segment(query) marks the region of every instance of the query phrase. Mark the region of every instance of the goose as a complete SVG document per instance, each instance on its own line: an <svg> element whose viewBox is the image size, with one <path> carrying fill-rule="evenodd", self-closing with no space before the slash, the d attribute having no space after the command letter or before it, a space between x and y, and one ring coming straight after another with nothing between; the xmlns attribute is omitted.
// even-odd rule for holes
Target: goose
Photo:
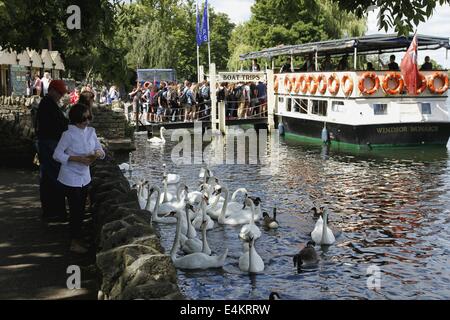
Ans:
<svg viewBox="0 0 450 320"><path fill-rule="evenodd" d="M256 251L254 244L255 239L251 237L248 242L244 243L244 251L239 259L239 267L241 271L245 272L254 273L258 273L264 271L264 263L262 259ZM248 251L245 249L248 245Z"/></svg>
<svg viewBox="0 0 450 320"><path fill-rule="evenodd" d="M243 214L241 214L242 208L235 210L228 209L228 190L226 187L222 187L222 192L226 193L225 194L225 200L220 212L218 219L219 224L237 225L250 223L252 219L252 215L248 216Z"/></svg>
<svg viewBox="0 0 450 320"><path fill-rule="evenodd" d="M167 182L167 184L176 184L180 182L180 175L176 174L167 174L166 169L166 165L164 162L163 167L163 175Z"/></svg>
<svg viewBox="0 0 450 320"><path fill-rule="evenodd" d="M249 241L250 238L257 239L261 237L261 232L260 230L254 223L255 207L253 201L250 199L245 200L249 203L253 213L252 216L250 223L243 226L240 231L239 236L242 240Z"/></svg>
<svg viewBox="0 0 450 320"><path fill-rule="evenodd" d="M198 252L186 255L178 258L176 254L179 244L180 237L181 231L181 219L178 219L177 222L176 234L175 238L170 254L173 263L176 268L181 269L201 269L218 268L222 268L224 264L226 258L228 254L228 249L225 249L225 251L222 255L218 256L217 255L211 256L202 252ZM181 215L178 211L176 215Z"/></svg>
<svg viewBox="0 0 450 320"><path fill-rule="evenodd" d="M151 209L151 195L156 191L157 195L156 199L160 199L160 189L156 186L152 186L149 191L149 195L147 199L147 203L145 209L146 210L150 212L151 212L152 221L158 223L172 224L177 222L177 220L172 217L169 216L161 217L158 216L159 211L160 203L158 200L153 211L149 210Z"/></svg>
<svg viewBox="0 0 450 320"><path fill-rule="evenodd" d="M129 156L129 161L127 164L126 162L119 165L118 164L119 169L123 172L130 171L130 172L132 171L132 167L131 162L132 153L130 151Z"/></svg>
<svg viewBox="0 0 450 320"><path fill-rule="evenodd" d="M318 260L318 257L314 247L316 243L312 241L308 241L307 245L297 254L293 257L294 267L301 268L301 266L306 266L310 265L317 264Z"/></svg>
<svg viewBox="0 0 450 320"><path fill-rule="evenodd" d="M269 300L281 300L281 299L280 295L276 292L271 292L269 296Z"/></svg>
<svg viewBox="0 0 450 320"><path fill-rule="evenodd" d="M312 207L310 211L313 215L314 218L316 219L322 215L324 210L324 208L322 205L319 210L320 211L318 211L316 206Z"/></svg>
<svg viewBox="0 0 450 320"><path fill-rule="evenodd" d="M273 218L271 218L267 212L263 212L263 218L264 226L269 229L275 229L279 227L279 224L277 220L276 219L276 208L273 208Z"/></svg>
<svg viewBox="0 0 450 320"><path fill-rule="evenodd" d="M205 194L201 202L201 206L200 211L201 209L201 214L197 214L197 215L192 222L192 224L196 229L200 229L202 225L202 224L206 224L206 230L210 230L214 228L214 222L206 213L206 209L207 201L208 199L206 194Z"/></svg>
<svg viewBox="0 0 450 320"><path fill-rule="evenodd" d="M331 229L327 226L328 222L328 214L327 210L324 210L323 217L324 218L320 217L319 218L316 223L315 227L311 234L312 240L316 243L322 245L330 245L334 243L335 242L335 238L333 233Z"/></svg>
<svg viewBox="0 0 450 320"><path fill-rule="evenodd" d="M161 127L160 130L160 137L162 138L154 137L153 138L146 140L149 142L153 144L159 144L159 145L167 143L164 137L164 132L167 130L163 127Z"/></svg>

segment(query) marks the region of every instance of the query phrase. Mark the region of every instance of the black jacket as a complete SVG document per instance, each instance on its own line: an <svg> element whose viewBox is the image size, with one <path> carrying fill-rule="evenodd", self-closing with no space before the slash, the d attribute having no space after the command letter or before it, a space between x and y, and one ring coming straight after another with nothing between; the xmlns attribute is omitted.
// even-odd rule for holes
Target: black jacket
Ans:
<svg viewBox="0 0 450 320"><path fill-rule="evenodd" d="M36 116L36 120L35 125L36 135L38 139L47 139L60 141L59 140L61 137L62 133L68 129L68 119L64 115L59 106L49 96L45 96L41 101L38 108Z"/></svg>

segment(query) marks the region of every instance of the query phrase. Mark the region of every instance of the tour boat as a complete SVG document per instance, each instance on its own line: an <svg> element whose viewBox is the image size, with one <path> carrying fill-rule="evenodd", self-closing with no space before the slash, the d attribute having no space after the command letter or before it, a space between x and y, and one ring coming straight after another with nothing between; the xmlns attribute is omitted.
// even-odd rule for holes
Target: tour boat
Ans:
<svg viewBox="0 0 450 320"><path fill-rule="evenodd" d="M423 145L447 145L450 134L450 122L448 106L446 105L448 86L448 72L444 70L420 71L418 88L416 94L408 94L401 71L373 71L357 70L362 61L361 56L396 53L402 53L402 58L414 36L380 35L372 35L363 37L278 47L242 55L240 59L273 58L280 56L290 56L292 62L294 56L313 54L315 72L300 72L274 73L272 81L268 81L268 95L273 94L274 115L280 124L278 128L286 133L320 141L373 147L382 146ZM340 58L346 55L353 57L353 70L318 71L318 59L327 55L333 58ZM450 49L449 39L421 35L417 35L419 59L423 60L426 55L420 55L420 50ZM419 69L422 61L418 61Z"/></svg>

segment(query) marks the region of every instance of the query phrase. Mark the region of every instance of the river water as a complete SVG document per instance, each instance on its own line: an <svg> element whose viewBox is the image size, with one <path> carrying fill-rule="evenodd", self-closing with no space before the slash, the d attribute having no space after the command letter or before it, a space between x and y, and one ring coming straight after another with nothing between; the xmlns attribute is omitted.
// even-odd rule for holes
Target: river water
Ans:
<svg viewBox="0 0 450 320"><path fill-rule="evenodd" d="M261 197L263 211L271 212L276 205L280 227L275 231L267 231L260 227L262 235L254 246L266 265L263 273L251 276L239 270L238 262L242 249L238 234L241 227L219 226L208 232L208 241L213 252L220 254L228 247L229 251L224 268L204 271L178 271L179 286L184 294L190 299L267 299L271 291L276 291L285 299L450 299L450 144L445 148L431 148L389 149L367 152L328 150L319 145L308 145L290 138L281 137L277 149L269 149L266 164L224 165L210 166L216 177L231 190L244 186L252 195ZM179 174L184 182L194 190L198 185L198 175L201 165L176 165L170 157L176 142L170 142L171 130L165 132L169 140L164 146L150 146L145 135L136 135L137 150L133 154L133 174L130 180L145 179L161 185L162 163L166 163L170 172ZM328 248L315 247L321 259L316 267L298 272L291 259L310 238L315 222L309 210L314 201L318 204L326 204L330 210L330 226L336 233L336 243ZM175 232L175 225L159 225L163 246L170 252ZM379 289L369 288L368 284L375 277L381 281ZM380 274L367 273L378 269ZM278 163L274 162L276 152ZM271 141L277 140L273 135Z"/></svg>

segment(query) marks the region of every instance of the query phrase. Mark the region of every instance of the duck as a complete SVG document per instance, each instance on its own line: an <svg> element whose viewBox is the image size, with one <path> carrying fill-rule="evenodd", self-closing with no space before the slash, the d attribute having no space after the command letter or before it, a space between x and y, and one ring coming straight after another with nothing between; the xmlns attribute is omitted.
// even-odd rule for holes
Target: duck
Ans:
<svg viewBox="0 0 450 320"><path fill-rule="evenodd" d="M179 245L180 236L181 232L181 219L177 219L176 233L173 245L170 254L171 259L176 269L187 269L192 270L199 269L222 268L225 262L226 258L228 254L228 248L226 248L223 254L219 256L217 255L212 255L212 256L202 252L197 252L186 255L181 257L177 257L176 255ZM175 213L179 216L180 212Z"/></svg>
<svg viewBox="0 0 450 320"><path fill-rule="evenodd" d="M312 241L308 241L305 247L297 254L293 256L294 267L296 267L300 269L301 266L305 266L317 264L318 260L318 257L316 251L314 247L316 242Z"/></svg>
<svg viewBox="0 0 450 320"><path fill-rule="evenodd" d="M253 201L250 199L245 200L249 203L253 213L252 218L249 224L244 225L241 229L239 235L240 238L245 241L249 241L251 237L255 240L256 240L261 237L261 233L260 229L256 226L254 222L255 208Z"/></svg>
<svg viewBox="0 0 450 320"><path fill-rule="evenodd" d="M239 260L239 267L241 271L251 273L258 273L263 272L265 268L264 263L262 259L256 251L254 244L255 239L252 237L250 237L248 242L244 242L244 249L242 254ZM247 249L248 246L248 251Z"/></svg>
<svg viewBox="0 0 450 320"><path fill-rule="evenodd" d="M147 140L148 142L152 144L156 144L161 145L166 143L166 141L164 137L164 132L167 130L163 127L161 127L160 130L160 137L162 138L154 137L152 138Z"/></svg>
<svg viewBox="0 0 450 320"><path fill-rule="evenodd" d="M317 244L324 245L330 245L334 243L335 241L335 237L332 231L328 226L328 211L324 209L323 215L323 219L321 216L317 221L314 229L311 233L311 237L313 241Z"/></svg>
<svg viewBox="0 0 450 320"><path fill-rule="evenodd" d="M160 189L156 186L151 187L147 186L149 189L149 195L147 199L147 203L145 209L151 213L152 222L168 224L172 224L177 223L177 220L172 217L168 215L167 215L163 217L159 217L159 212L160 202L156 200L156 204L155 207L153 211L151 211L151 195L156 191L157 195L156 199L160 199Z"/></svg>
<svg viewBox="0 0 450 320"><path fill-rule="evenodd" d="M267 212L263 212L263 218L264 226L269 229L275 229L279 227L279 224L277 220L276 219L276 208L277 207L273 208L273 218L271 218Z"/></svg>

